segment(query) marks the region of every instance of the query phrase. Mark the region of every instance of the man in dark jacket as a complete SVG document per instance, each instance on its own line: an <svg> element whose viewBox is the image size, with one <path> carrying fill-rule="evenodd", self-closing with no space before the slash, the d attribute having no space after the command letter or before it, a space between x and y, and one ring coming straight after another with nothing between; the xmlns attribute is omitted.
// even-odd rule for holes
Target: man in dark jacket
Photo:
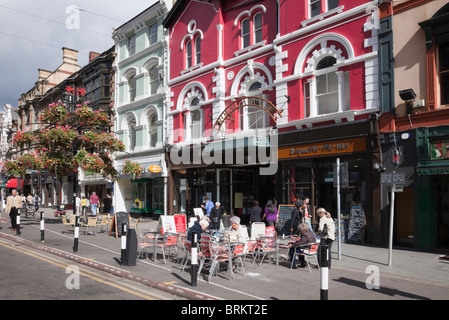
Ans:
<svg viewBox="0 0 449 320"><path fill-rule="evenodd" d="M208 228L209 224L209 223L206 219L202 219L199 221L195 221L193 225L189 230L187 236L187 240L190 241L191 241L192 233L193 232L195 231L197 235L197 240L198 242L201 238L201 234Z"/></svg>
<svg viewBox="0 0 449 320"><path fill-rule="evenodd" d="M257 222L261 222L262 209L261 208L259 205L259 203L256 199L254 202L254 205L251 210L250 221L250 223Z"/></svg>
<svg viewBox="0 0 449 320"><path fill-rule="evenodd" d="M292 235L299 235L298 225L301 223L301 219L302 215L301 213L301 209L303 206L303 201L301 200L296 200L294 206L295 204L295 208L292 214L292 217L290 230Z"/></svg>

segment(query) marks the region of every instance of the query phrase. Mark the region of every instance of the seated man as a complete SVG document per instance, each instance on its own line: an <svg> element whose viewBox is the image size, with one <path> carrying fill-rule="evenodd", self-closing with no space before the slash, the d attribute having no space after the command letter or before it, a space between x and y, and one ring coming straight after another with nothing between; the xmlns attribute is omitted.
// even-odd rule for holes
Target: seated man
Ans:
<svg viewBox="0 0 449 320"><path fill-rule="evenodd" d="M195 221L193 225L189 230L187 236L187 240L189 241L193 240L191 239L192 235L192 232L195 231L197 235L197 242L199 242L201 238L201 234L209 227L209 221L208 223L207 219L202 219L199 221Z"/></svg>
<svg viewBox="0 0 449 320"><path fill-rule="evenodd" d="M295 250L299 253L304 252L302 248L301 247L302 245L311 244L316 242L316 237L314 233L309 227L306 223L301 223L298 227L298 228L300 232L300 236L297 241L290 243L289 244L289 254L290 260L293 259L293 268L296 269L296 255L294 254ZM301 261L300 267L302 268L306 266L305 261L303 256L300 256L300 263Z"/></svg>

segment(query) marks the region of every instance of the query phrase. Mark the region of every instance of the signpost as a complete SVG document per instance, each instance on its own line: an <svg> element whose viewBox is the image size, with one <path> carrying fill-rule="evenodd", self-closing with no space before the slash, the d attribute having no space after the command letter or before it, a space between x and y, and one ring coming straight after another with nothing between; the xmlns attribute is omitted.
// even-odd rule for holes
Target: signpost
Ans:
<svg viewBox="0 0 449 320"><path fill-rule="evenodd" d="M389 241L389 254L388 265L391 266L392 264L392 251L393 235L394 215L395 193L403 191L403 186L406 182L406 176L405 172L398 172L392 171L394 172L385 172L381 173L381 184L387 185L391 185L391 190L390 213L390 218Z"/></svg>
<svg viewBox="0 0 449 320"><path fill-rule="evenodd" d="M348 163L346 162L340 163L340 158L336 158L336 164L334 164L333 177L334 175L334 186L337 190L337 204L338 238L338 260L341 260L341 202L340 188L344 188L349 186L348 169Z"/></svg>

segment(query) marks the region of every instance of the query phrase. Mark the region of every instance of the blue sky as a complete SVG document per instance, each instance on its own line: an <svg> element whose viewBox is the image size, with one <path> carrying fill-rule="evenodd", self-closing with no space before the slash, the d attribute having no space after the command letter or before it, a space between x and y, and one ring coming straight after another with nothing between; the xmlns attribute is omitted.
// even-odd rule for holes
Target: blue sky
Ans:
<svg viewBox="0 0 449 320"><path fill-rule="evenodd" d="M114 43L112 36L112 28L121 26L125 22L134 17L156 2L156 0L114 0L110 1L102 0L0 0L0 110L6 103L16 106L20 95L30 90L38 79L38 69L53 71L62 63L62 47L68 47L79 51L78 61L80 66L88 64L88 55L89 51L102 52L110 48ZM71 5L79 8L79 20L75 19L72 11L65 12Z"/></svg>

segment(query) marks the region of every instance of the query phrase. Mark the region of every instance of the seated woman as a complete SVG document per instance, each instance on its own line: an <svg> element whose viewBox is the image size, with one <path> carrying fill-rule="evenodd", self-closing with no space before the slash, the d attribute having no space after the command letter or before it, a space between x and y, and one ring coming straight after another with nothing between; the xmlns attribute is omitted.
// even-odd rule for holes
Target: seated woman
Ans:
<svg viewBox="0 0 449 320"><path fill-rule="evenodd" d="M229 241L234 242L242 242L246 243L249 239L247 229L240 225L240 219L238 216L234 216L230 218L231 227L230 228L226 233L229 237Z"/></svg>
<svg viewBox="0 0 449 320"><path fill-rule="evenodd" d="M294 253L296 249L297 254L298 253L304 252L301 247L303 245L314 243L316 242L316 236L306 223L301 223L298 227L298 228L300 232L300 236L297 241L288 244L290 248L289 251L290 262L292 258L293 260L293 268L296 269L296 256ZM305 261L303 256L301 255L299 259L301 263L300 266L302 268L306 266Z"/></svg>

